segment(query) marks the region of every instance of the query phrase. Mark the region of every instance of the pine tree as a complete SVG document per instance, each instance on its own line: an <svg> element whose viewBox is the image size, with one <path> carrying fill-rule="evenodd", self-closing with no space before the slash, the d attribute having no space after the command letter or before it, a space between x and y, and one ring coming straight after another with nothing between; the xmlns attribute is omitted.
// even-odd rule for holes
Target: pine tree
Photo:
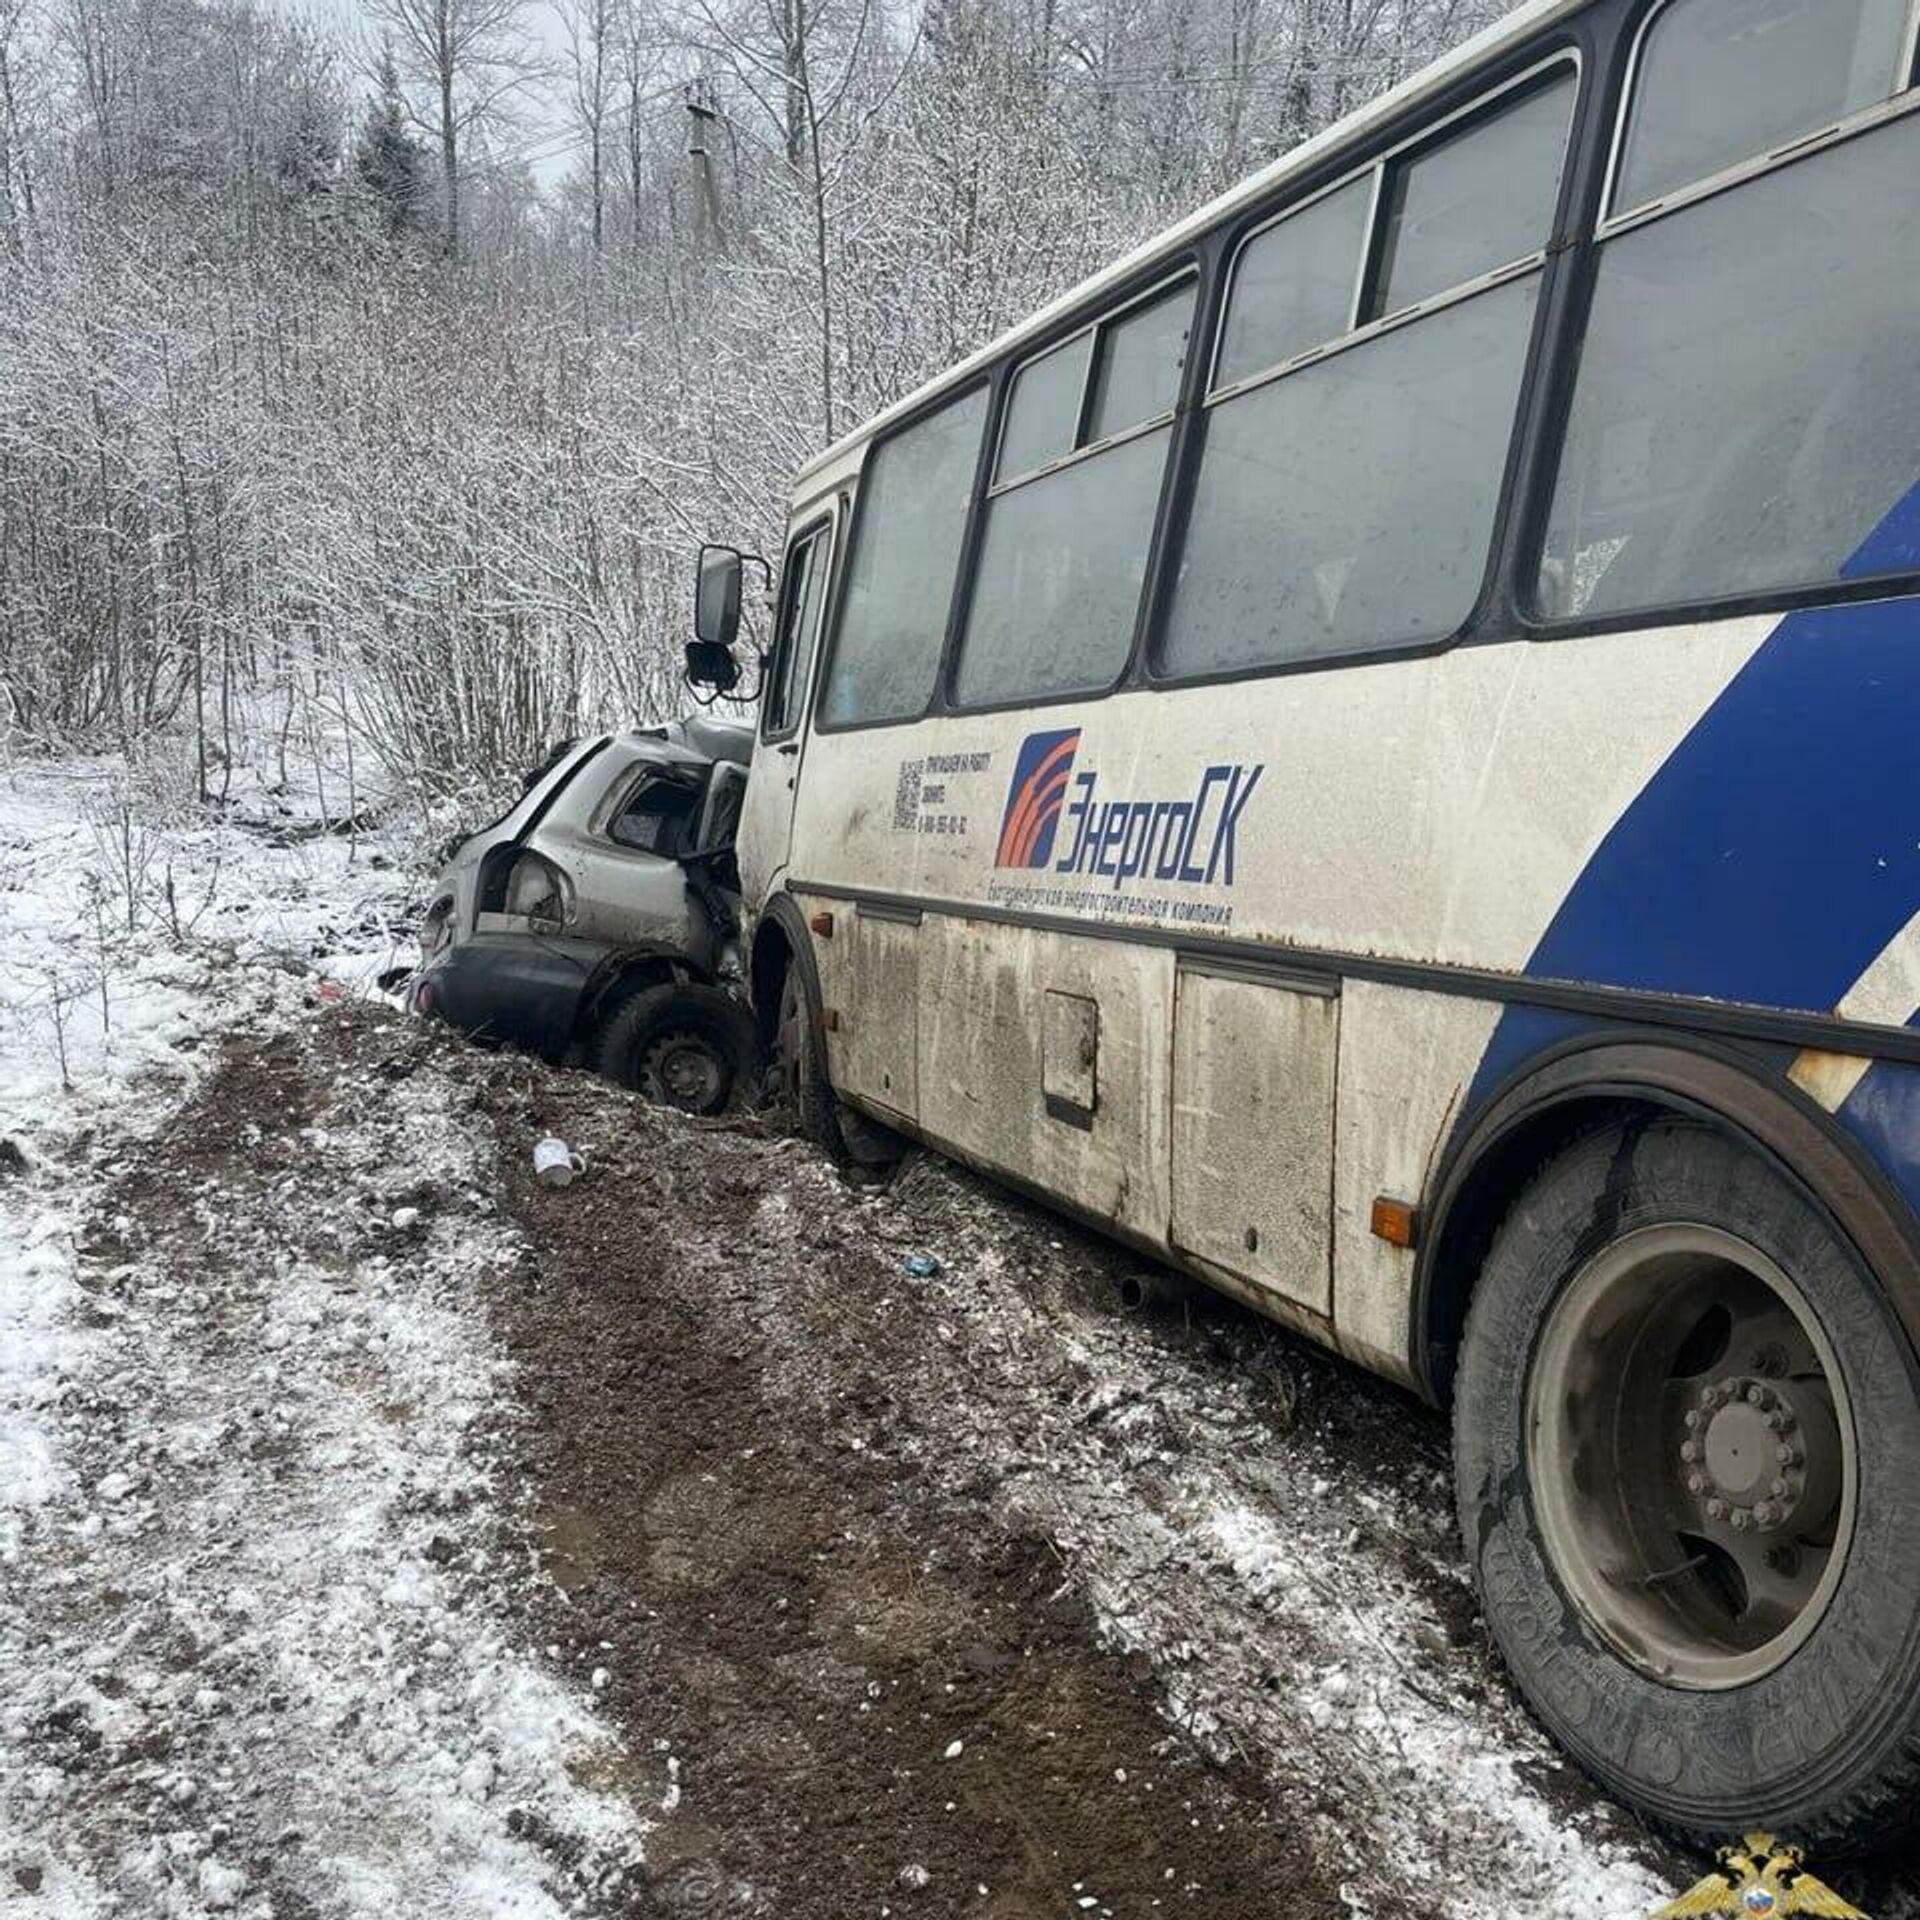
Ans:
<svg viewBox="0 0 1920 1920"><path fill-rule="evenodd" d="M359 182L372 200L385 233L395 239L411 237L424 229L426 222L426 152L409 129L407 112L391 50L384 50L380 64L378 96L369 109L355 146L354 169Z"/></svg>
<svg viewBox="0 0 1920 1920"><path fill-rule="evenodd" d="M337 183L340 161L340 117L335 102L315 92L304 93L295 104L291 121L279 140L275 170L281 197L290 205L313 204L330 193Z"/></svg>

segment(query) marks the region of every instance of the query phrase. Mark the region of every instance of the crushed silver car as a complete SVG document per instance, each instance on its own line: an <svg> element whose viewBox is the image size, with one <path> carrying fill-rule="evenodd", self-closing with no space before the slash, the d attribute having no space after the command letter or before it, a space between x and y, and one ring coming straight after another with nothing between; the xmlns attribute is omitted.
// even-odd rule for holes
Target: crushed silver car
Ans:
<svg viewBox="0 0 1920 1920"><path fill-rule="evenodd" d="M732 848L753 740L750 727L698 716L660 726L564 743L531 776L518 802L493 824L455 844L421 927L422 962L408 993L411 1007L481 1040L525 1049L552 1062L590 1065L663 1104L698 1114L720 1113L749 1078L754 1052L752 1023L729 987L739 978L738 879Z"/></svg>

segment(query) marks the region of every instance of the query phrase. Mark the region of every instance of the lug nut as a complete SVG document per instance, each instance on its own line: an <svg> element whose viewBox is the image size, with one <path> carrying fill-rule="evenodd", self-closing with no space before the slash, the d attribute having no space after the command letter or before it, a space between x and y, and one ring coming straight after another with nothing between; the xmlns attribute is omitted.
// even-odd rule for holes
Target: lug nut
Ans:
<svg viewBox="0 0 1920 1920"><path fill-rule="evenodd" d="M1758 1382L1753 1382L1747 1386L1745 1396L1749 1403L1757 1406L1764 1405L1769 1396L1766 1388Z"/></svg>
<svg viewBox="0 0 1920 1920"><path fill-rule="evenodd" d="M1684 1424L1689 1431L1697 1431L1702 1424L1703 1416L1698 1410L1689 1410L1684 1417Z"/></svg>
<svg viewBox="0 0 1920 1920"><path fill-rule="evenodd" d="M1703 1457L1703 1448L1699 1442L1690 1440L1684 1443L1681 1449L1681 1458L1688 1462L1697 1462Z"/></svg>
<svg viewBox="0 0 1920 1920"><path fill-rule="evenodd" d="M1772 1526L1780 1516L1776 1508L1769 1502L1760 1502L1753 1511L1753 1517L1756 1524L1763 1528Z"/></svg>
<svg viewBox="0 0 1920 1920"><path fill-rule="evenodd" d="M1706 1510L1709 1518L1717 1521L1725 1518L1727 1511L1725 1502L1717 1497L1708 1501Z"/></svg>
<svg viewBox="0 0 1920 1920"><path fill-rule="evenodd" d="M1746 1531L1751 1524L1752 1516L1746 1508L1736 1508L1731 1517L1731 1523L1736 1531Z"/></svg>
<svg viewBox="0 0 1920 1920"><path fill-rule="evenodd" d="M1776 1446L1775 1455L1777 1462L1783 1465L1791 1465L1796 1463L1796 1451L1794 1447L1788 1444L1783 1443Z"/></svg>
<svg viewBox="0 0 1920 1920"><path fill-rule="evenodd" d="M1686 1484L1689 1492L1697 1496L1703 1494L1707 1489L1708 1481L1706 1476L1698 1472L1688 1474Z"/></svg>

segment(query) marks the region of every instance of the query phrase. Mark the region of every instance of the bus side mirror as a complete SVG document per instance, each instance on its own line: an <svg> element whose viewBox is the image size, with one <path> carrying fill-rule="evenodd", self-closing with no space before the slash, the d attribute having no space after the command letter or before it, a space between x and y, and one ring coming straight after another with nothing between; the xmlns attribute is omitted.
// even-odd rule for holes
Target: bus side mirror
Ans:
<svg viewBox="0 0 1920 1920"><path fill-rule="evenodd" d="M738 549L704 544L699 555L695 610L695 638L686 647L686 667L689 680L695 685L725 693L737 683L739 671L731 653L741 622L743 558Z"/></svg>

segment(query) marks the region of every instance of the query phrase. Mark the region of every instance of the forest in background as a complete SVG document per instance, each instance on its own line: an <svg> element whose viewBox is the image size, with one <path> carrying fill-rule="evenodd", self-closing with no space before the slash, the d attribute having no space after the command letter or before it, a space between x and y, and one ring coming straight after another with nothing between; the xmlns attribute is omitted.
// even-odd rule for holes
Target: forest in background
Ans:
<svg viewBox="0 0 1920 1920"><path fill-rule="evenodd" d="M790 474L824 444L1136 242L1498 16L1501 0L361 0L366 30L348 36L273 0L0 0L0 742L163 756L182 799L221 800L237 764L323 774L345 807L373 769L429 799L490 787L559 736L676 711L694 548L709 537L777 552Z"/></svg>

